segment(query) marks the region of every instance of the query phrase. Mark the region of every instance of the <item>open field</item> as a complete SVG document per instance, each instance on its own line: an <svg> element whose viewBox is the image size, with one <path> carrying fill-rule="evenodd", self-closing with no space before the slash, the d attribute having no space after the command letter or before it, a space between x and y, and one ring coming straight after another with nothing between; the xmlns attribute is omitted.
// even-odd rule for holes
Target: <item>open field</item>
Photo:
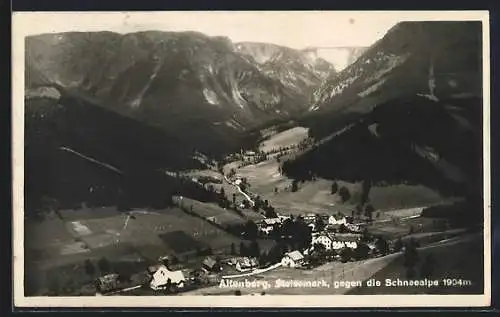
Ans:
<svg viewBox="0 0 500 317"><path fill-rule="evenodd" d="M412 185L398 184L400 185L382 186L373 186L370 191L369 198L370 203L374 206L375 209L386 210L427 206L448 202L454 198L444 198L436 192L429 188L422 185Z"/></svg>
<svg viewBox="0 0 500 317"><path fill-rule="evenodd" d="M176 207L163 210L136 210L107 217L78 218L78 210L72 211L68 221L54 216L37 222L29 221L26 226L26 236L30 242L25 250L26 256L26 269L32 277L37 277L37 280L31 283L33 288L41 287L35 292L45 291L50 283L60 283L52 288L75 288L75 285L88 283L92 279L81 274L83 263L87 260L96 262L103 258L111 262L155 263L159 256L175 254L183 261L189 261L189 257L196 257L196 251L210 247L215 254L229 254L233 243L238 253L241 241L248 246L250 242L234 236L204 220L187 214ZM274 245L274 241L266 240L258 240L261 251L268 251ZM61 275L61 279L54 282L54 273L59 269L69 274ZM246 220L225 210L225 215ZM88 217L93 214L85 209L81 215ZM73 281L69 277L73 273L80 276ZM213 212L217 209L205 209Z"/></svg>
<svg viewBox="0 0 500 317"><path fill-rule="evenodd" d="M231 210L222 208L216 204L200 202L189 198L183 197L182 204L193 212L204 218L215 217L217 223L223 225L244 224L247 220L246 218L242 217L235 212ZM174 197L174 201L179 201L178 197Z"/></svg>
<svg viewBox="0 0 500 317"><path fill-rule="evenodd" d="M360 295L383 294L482 294L484 285L483 269L483 239L482 235L476 235L452 245L438 245L434 247L423 248L418 251L419 257L419 262L417 265L417 274L424 258L430 255L435 259L433 267L433 273L427 278L432 279L436 279L440 281L440 286L431 288L412 286L414 287L391 287L383 285L385 279L399 279L403 280L407 279L405 269L403 265L403 258L401 254L391 263L386 267L370 277L382 281L382 286L374 288L363 287L352 290L347 294ZM442 280L447 278L454 279L462 279L468 281L472 281L470 285L443 286ZM424 279L421 275L417 275L417 279Z"/></svg>
<svg viewBox="0 0 500 317"><path fill-rule="evenodd" d="M297 192L290 192L292 180L280 174L278 164L274 159L254 165L247 166L237 170L237 174L248 179L250 184L249 191L259 195L264 199L268 199L277 210L286 214L290 213L296 215L312 212L319 213L334 213L339 211L349 215L353 209L360 201L362 187L361 183L351 183L340 181L336 181L339 187L345 186L351 194L351 199L343 204L338 194L331 194L332 180L318 179L314 181L299 182ZM424 207L440 203L444 201L437 193L423 186L417 185L397 185L393 186L372 186L369 197L370 202L377 211L386 211L407 209L417 207ZM279 189L277 194L275 188Z"/></svg>
<svg viewBox="0 0 500 317"><path fill-rule="evenodd" d="M161 255L176 253L171 247L176 241L175 237L168 243L159 236L171 232L181 232L195 241L202 241L216 252L228 252L232 243L239 244L241 240L216 227L204 220L191 216L176 208L171 208L166 210L156 211L141 211L131 212L129 217L126 213L111 217L82 219L67 221L55 218L36 222L26 222L26 238L28 242L26 250L26 260L34 266L42 268L48 268L80 262L86 259L97 259L101 257L106 257L111 260L126 257L140 258L145 257L154 260Z"/></svg>
<svg viewBox="0 0 500 317"><path fill-rule="evenodd" d="M301 141L307 138L308 134L308 129L303 127L296 127L291 129L277 133L271 136L268 140L264 141L259 145L259 149L266 152L295 144L297 144Z"/></svg>
<svg viewBox="0 0 500 317"><path fill-rule="evenodd" d="M230 163L224 167L225 172L234 167L238 175L246 178L250 184L249 190L272 202L273 206L287 213L298 214L312 212L328 213L333 209L347 213L351 211L353 206L357 205L360 201L362 192L362 182L352 183L336 180L339 188L343 186L347 188L351 195L351 199L343 204L338 194L330 195L332 180L318 179L314 181L299 183L298 191L293 193L290 191L292 180L279 173L279 164L274 157L266 161L253 165L237 168L239 162ZM420 185L398 184L400 185L372 186L368 197L370 202L376 210L396 210L433 205L449 201L430 188ZM289 146L297 143L307 135L307 129L297 127L274 135L260 144L260 148L268 148L276 146ZM279 193L274 192L276 187Z"/></svg>

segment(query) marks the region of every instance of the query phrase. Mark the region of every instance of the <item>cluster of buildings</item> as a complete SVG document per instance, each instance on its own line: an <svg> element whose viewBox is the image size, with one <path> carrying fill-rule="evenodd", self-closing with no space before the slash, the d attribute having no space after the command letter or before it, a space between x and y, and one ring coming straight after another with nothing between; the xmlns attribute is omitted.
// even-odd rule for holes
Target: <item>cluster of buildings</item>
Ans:
<svg viewBox="0 0 500 317"><path fill-rule="evenodd" d="M267 218L263 219L257 223L256 222L259 232L263 235L268 235L273 231L275 227L280 225L287 219L291 217L279 215L278 217L272 218Z"/></svg>
<svg viewBox="0 0 500 317"><path fill-rule="evenodd" d="M259 263L257 258L253 257L235 257L230 259L227 263L228 264L235 267L236 270L240 272L247 272L252 271L258 268L259 267Z"/></svg>
<svg viewBox="0 0 500 317"><path fill-rule="evenodd" d="M345 248L356 249L361 238L361 235L357 234L342 234L326 232L321 233L313 234L312 239L312 246L318 244L323 245L326 250L339 250Z"/></svg>
<svg viewBox="0 0 500 317"><path fill-rule="evenodd" d="M148 267L146 271L141 274L141 278L125 283L120 279L120 275L115 273L99 277L96 281L96 287L97 295L108 294L123 291L128 288L132 289L144 286L154 291L168 290L175 291L179 291L191 284L196 284L197 279L199 284L207 284L220 282L220 274L223 270L222 261L211 256L206 256L197 269L175 269L175 265L172 266L167 264L162 263L165 257L158 258L159 263ZM259 262L257 258L253 257L232 257L224 262L233 267L240 272L251 272L259 267Z"/></svg>
<svg viewBox="0 0 500 317"><path fill-rule="evenodd" d="M312 233L317 233L321 231L338 232L342 231L354 233L363 233L363 226L360 224L355 224L352 222L352 218L341 214L333 215L320 215L312 213L303 216L304 221L311 229ZM286 219L291 218L288 216L279 215L274 218L267 218L260 221L257 224L259 232L263 235L269 235L273 231L275 227L281 225ZM319 217L323 220L324 228L320 230L320 228L316 228L318 217Z"/></svg>

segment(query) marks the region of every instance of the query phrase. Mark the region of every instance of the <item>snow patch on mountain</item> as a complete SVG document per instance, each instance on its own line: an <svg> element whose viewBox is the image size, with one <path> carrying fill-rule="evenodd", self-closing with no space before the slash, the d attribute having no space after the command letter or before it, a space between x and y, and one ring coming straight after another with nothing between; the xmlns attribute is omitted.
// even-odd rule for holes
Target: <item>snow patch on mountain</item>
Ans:
<svg viewBox="0 0 500 317"><path fill-rule="evenodd" d="M386 79L383 79L369 87L365 90L359 93L358 94L359 97L365 97L377 91L386 81Z"/></svg>
<svg viewBox="0 0 500 317"><path fill-rule="evenodd" d="M218 105L220 104L218 98L217 99L217 94L213 91L206 88L203 89L203 94L205 98L208 103L214 105Z"/></svg>

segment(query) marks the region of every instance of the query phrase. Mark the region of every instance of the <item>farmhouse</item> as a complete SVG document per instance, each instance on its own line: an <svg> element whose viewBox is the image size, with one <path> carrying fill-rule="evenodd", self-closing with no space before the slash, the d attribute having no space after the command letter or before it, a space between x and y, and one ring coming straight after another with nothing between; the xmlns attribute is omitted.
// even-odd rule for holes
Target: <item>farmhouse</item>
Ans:
<svg viewBox="0 0 500 317"><path fill-rule="evenodd" d="M320 234L312 237L312 244L322 244L326 250L332 250L330 249L336 250L341 249L345 247L353 249L356 249L358 245L359 237L358 235L339 235L326 233L324 234Z"/></svg>
<svg viewBox="0 0 500 317"><path fill-rule="evenodd" d="M331 235L330 235L326 233L325 234L321 234L313 236L312 238L311 245L320 244L324 246L326 250L330 250L332 247L332 240Z"/></svg>
<svg viewBox="0 0 500 317"><path fill-rule="evenodd" d="M216 260L212 257L207 257L203 260L202 265L202 269L208 272L219 272L221 269L221 267L217 260Z"/></svg>
<svg viewBox="0 0 500 317"><path fill-rule="evenodd" d="M238 257L240 258L235 258L231 259L230 264L234 264L236 269L237 270L241 272L245 272L253 270L258 267L258 262L256 258L252 257Z"/></svg>
<svg viewBox="0 0 500 317"><path fill-rule="evenodd" d="M283 222L286 220L291 218L290 216L280 215L278 215L278 217L282 223Z"/></svg>
<svg viewBox="0 0 500 317"><path fill-rule="evenodd" d="M96 288L99 293L104 293L119 289L120 285L119 280L118 281L119 275L117 274L107 274L109 275L102 276L97 279L96 284Z"/></svg>
<svg viewBox="0 0 500 317"><path fill-rule="evenodd" d="M170 271L165 265L161 265L156 271L153 275L152 281L150 283L150 287L155 290L163 289L167 285L169 280L170 280L171 285L175 285L178 287L183 287L186 280L185 276L181 270L174 271Z"/></svg>
<svg viewBox="0 0 500 317"><path fill-rule="evenodd" d="M286 253L282 259L281 264L286 267L298 267L304 264L304 257L298 250Z"/></svg>
<svg viewBox="0 0 500 317"><path fill-rule="evenodd" d="M260 223L267 225L272 225L281 223L281 219L277 217L275 218L270 218L262 219L264 220Z"/></svg>

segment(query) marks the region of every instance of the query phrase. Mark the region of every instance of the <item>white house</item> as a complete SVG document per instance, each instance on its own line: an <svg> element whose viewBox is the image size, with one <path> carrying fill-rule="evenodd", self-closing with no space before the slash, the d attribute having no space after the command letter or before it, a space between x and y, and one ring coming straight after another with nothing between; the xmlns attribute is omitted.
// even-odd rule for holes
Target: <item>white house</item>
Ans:
<svg viewBox="0 0 500 317"><path fill-rule="evenodd" d="M266 226L261 226L259 227L259 231L260 231L265 234L268 235L273 231L274 227L270 225Z"/></svg>
<svg viewBox="0 0 500 317"><path fill-rule="evenodd" d="M320 234L312 238L312 243L313 245L318 243L323 245L326 250L337 250L341 249L345 247L353 249L356 249L358 245L358 236L352 235L345 235L325 234Z"/></svg>
<svg viewBox="0 0 500 317"><path fill-rule="evenodd" d="M304 257L298 250L286 253L282 259L281 264L286 267L298 267L304 264Z"/></svg>
<svg viewBox="0 0 500 317"><path fill-rule="evenodd" d="M331 215L328 219L328 224L333 225L340 225L342 224L347 225L347 219L346 217L342 215L342 216Z"/></svg>
<svg viewBox="0 0 500 317"><path fill-rule="evenodd" d="M303 217L304 220L307 221L315 221L316 219L316 214L312 213L310 213L304 216Z"/></svg>
<svg viewBox="0 0 500 317"><path fill-rule="evenodd" d="M275 218L269 218L263 219L262 223L266 225L273 225L277 223L281 223L281 219L277 217Z"/></svg>
<svg viewBox="0 0 500 317"><path fill-rule="evenodd" d="M321 235L316 235L312 237L311 245L320 244L322 244L325 248L326 250L330 250L332 247L332 241L331 237L327 234L319 234Z"/></svg>
<svg viewBox="0 0 500 317"><path fill-rule="evenodd" d="M316 227L315 223L310 223L309 222L308 227L310 227L312 232L315 232L316 231Z"/></svg>
<svg viewBox="0 0 500 317"><path fill-rule="evenodd" d="M150 283L150 287L155 290L161 289L167 285L169 278L172 285L176 285L178 287L183 287L186 280L185 276L181 270L175 271L170 271L166 266L162 265L158 267L158 268L154 274Z"/></svg>
<svg viewBox="0 0 500 317"><path fill-rule="evenodd" d="M290 216L280 215L278 215L278 219L279 218L281 222L283 222L288 219L290 219Z"/></svg>

